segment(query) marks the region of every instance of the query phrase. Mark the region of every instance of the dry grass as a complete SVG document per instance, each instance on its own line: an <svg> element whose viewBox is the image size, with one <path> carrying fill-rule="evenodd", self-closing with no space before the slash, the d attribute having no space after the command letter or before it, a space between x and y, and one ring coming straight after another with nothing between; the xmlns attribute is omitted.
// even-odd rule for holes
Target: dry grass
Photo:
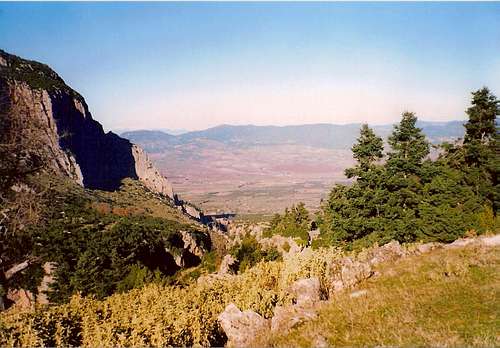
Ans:
<svg viewBox="0 0 500 348"><path fill-rule="evenodd" d="M130 179L124 179L119 191L110 192L94 190L88 192L94 197L92 207L101 213L105 214L110 213L121 216L145 215L173 220L191 224L193 221L183 214L177 209L171 205L167 198L161 197L147 190L140 182Z"/></svg>
<svg viewBox="0 0 500 348"><path fill-rule="evenodd" d="M437 250L428 255L411 257L394 264L381 266L379 270L383 275L365 282L358 288L368 290L368 295L356 298L350 298L349 293L344 293L333 299L321 310L317 320L306 324L296 329L289 334L270 338L269 344L276 346L318 346L321 342L334 346L500 346L499 330L500 326L500 274L499 270L500 256L500 248L470 247L465 249L455 250Z"/></svg>

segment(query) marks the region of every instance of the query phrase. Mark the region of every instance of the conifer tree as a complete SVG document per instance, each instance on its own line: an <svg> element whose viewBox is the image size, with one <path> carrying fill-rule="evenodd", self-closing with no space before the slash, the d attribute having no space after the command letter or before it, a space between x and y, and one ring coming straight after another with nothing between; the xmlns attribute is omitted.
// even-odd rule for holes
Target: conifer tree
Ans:
<svg viewBox="0 0 500 348"><path fill-rule="evenodd" d="M354 168L350 168L345 171L346 176L349 178L356 176L362 178L364 174L368 172L373 166L374 162L381 159L383 156L383 142L382 138L378 137L367 124L363 124L360 131L360 135L356 143L352 148L353 157L357 160L357 164Z"/></svg>
<svg viewBox="0 0 500 348"><path fill-rule="evenodd" d="M465 158L467 165L479 167L484 165L491 159L495 149L498 137L498 128L496 124L496 119L500 114L500 101L485 87L472 93L472 106L465 111L469 117L469 121L465 124L466 132L464 140Z"/></svg>
<svg viewBox="0 0 500 348"><path fill-rule="evenodd" d="M500 101L490 92L488 88L484 87L483 88L472 93L472 106L466 111L469 118L468 122L465 124L466 132L464 140L465 144L477 141L484 143L492 139L497 132L496 119L500 114Z"/></svg>
<svg viewBox="0 0 500 348"><path fill-rule="evenodd" d="M424 159L429 153L429 144L420 128L416 127L417 116L410 112L404 112L400 124L395 126L393 131L388 140L392 150L389 154L388 167L391 173L398 172L402 173L406 176L408 174L418 174L422 163Z"/></svg>

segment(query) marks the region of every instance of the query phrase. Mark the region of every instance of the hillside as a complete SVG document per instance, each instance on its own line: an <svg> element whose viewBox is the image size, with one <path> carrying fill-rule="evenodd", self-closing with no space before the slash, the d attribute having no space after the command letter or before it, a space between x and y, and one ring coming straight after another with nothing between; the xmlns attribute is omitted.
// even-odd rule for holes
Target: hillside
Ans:
<svg viewBox="0 0 500 348"><path fill-rule="evenodd" d="M290 254L281 261L260 263L245 273L234 275L214 275L183 288L153 284L100 301L75 295L69 304L31 312L12 311L0 318L0 344L8 346L48 345L53 346L163 346L167 345L238 346L376 346L383 345L412 346L494 346L499 344L497 333L499 284L498 273L500 251L497 237L461 240L449 245L430 244L401 246L395 242L385 247L375 247L359 253L344 253L334 248Z"/></svg>
<svg viewBox="0 0 500 348"><path fill-rule="evenodd" d="M498 346L498 273L500 234L500 199L498 147L500 100L486 87L473 91L463 141L433 147L423 128L438 130L419 122L414 112L404 112L385 140L367 125L362 125L350 151L295 143L292 130L289 143L248 143L253 128L229 135L222 129L212 130L211 138L185 134L186 144L171 145L182 137L150 132L135 134L141 139L172 146L171 150L149 156L138 146L112 133L105 133L99 123L92 118L83 98L47 66L1 52L0 66L0 346L225 346L230 347L299 345ZM196 168L199 184L185 183L188 194L202 187L220 200L255 214L251 220L230 220L235 214L204 215L196 206L179 198L172 188L174 181L162 176L153 161L166 170ZM322 197L313 213L302 201L304 188ZM282 204L287 208L268 219L262 214Z"/></svg>
<svg viewBox="0 0 500 348"><path fill-rule="evenodd" d="M435 346L461 347L466 346L498 346L500 342L497 333L500 308L498 297L500 293L500 280L498 272L500 265L500 250L498 246L494 247L467 246L453 249L438 249L425 256L413 256L400 262L382 264L377 270L381 276L369 279L355 288L340 294L332 301L319 306L317 318L285 333L278 332L267 340L267 346L291 346L302 347L335 346L396 346L400 347Z"/></svg>
<svg viewBox="0 0 500 348"><path fill-rule="evenodd" d="M60 76L46 65L23 59L0 50L0 242L0 310L19 303L27 307L49 301L64 302L75 292L102 297L137 286L146 279L166 279L176 274L179 270L199 264L203 255L211 249L211 241L204 223L210 223L197 208L177 198L169 180L161 175L142 148L111 132L105 133L100 123L94 120L83 97L67 85Z"/></svg>

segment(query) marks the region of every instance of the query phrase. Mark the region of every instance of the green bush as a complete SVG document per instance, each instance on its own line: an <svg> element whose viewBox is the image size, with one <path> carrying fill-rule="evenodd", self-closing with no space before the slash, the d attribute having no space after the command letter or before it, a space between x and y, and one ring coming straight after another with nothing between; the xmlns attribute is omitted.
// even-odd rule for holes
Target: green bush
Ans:
<svg viewBox="0 0 500 348"><path fill-rule="evenodd" d="M237 260L238 264L238 272L244 272L248 268L252 267L261 261L273 261L281 259L281 255L277 249L271 248L263 249L253 235L247 234L240 243L236 245L230 250L230 254Z"/></svg>
<svg viewBox="0 0 500 348"><path fill-rule="evenodd" d="M303 202L286 209L283 215L275 214L270 223L270 227L263 231L263 237L270 237L273 235L280 235L286 237L291 237L300 245L307 245L309 238L308 232L310 231L311 221L309 214Z"/></svg>

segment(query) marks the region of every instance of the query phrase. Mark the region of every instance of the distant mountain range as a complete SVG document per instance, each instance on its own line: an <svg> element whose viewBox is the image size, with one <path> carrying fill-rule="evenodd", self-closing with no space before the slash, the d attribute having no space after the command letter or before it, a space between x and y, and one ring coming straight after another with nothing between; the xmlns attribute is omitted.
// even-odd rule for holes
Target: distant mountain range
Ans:
<svg viewBox="0 0 500 348"><path fill-rule="evenodd" d="M124 132L120 135L144 147L147 152L161 152L173 146L210 141L221 143L226 145L237 146L277 145L290 144L332 149L349 149L359 135L360 124L348 124L344 125L328 124L310 124L306 125L280 126L263 126L245 125L241 126L227 125L222 125L204 130L188 132L178 135L169 134L159 130L141 130ZM432 143L437 143L447 140L451 140L463 137L464 133L463 121L437 122L429 122L421 121L417 123ZM372 127L378 135L386 139L393 129L393 125L380 125Z"/></svg>

